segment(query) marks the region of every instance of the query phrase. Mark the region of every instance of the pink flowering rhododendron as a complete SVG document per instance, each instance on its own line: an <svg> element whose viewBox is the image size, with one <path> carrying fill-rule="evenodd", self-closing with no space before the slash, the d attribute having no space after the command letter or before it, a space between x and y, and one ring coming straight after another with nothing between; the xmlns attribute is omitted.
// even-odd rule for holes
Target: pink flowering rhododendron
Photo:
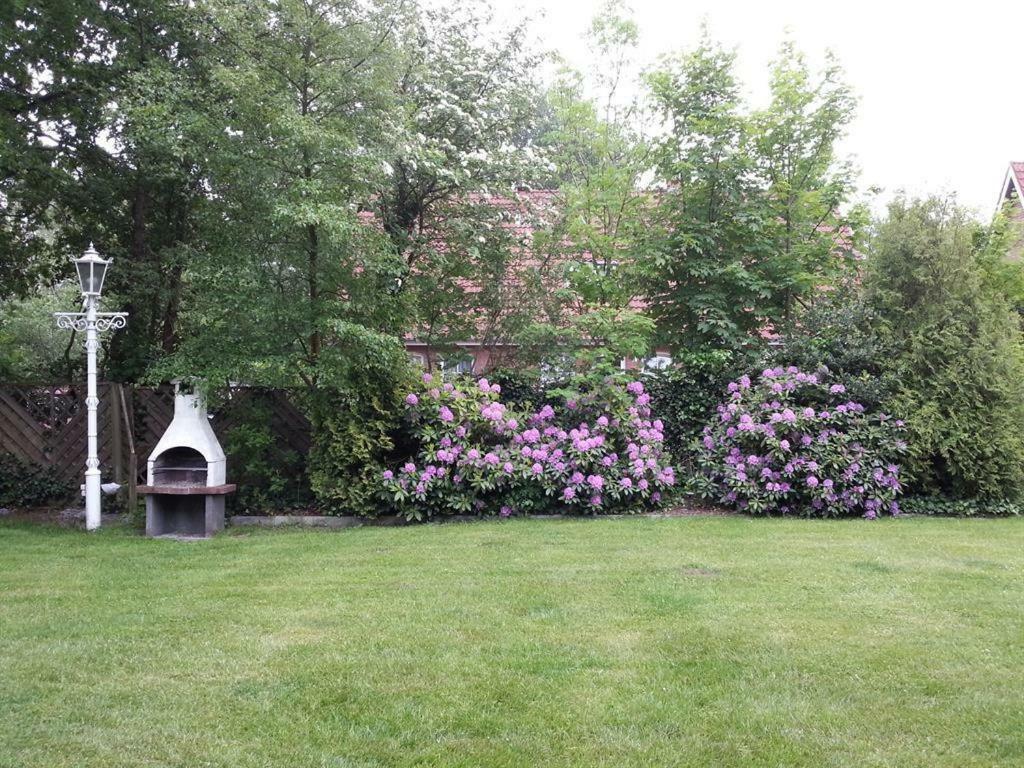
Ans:
<svg viewBox="0 0 1024 768"><path fill-rule="evenodd" d="M625 385L609 381L596 389L562 400L555 398L532 409L516 409L500 401L501 387L484 378L436 388L425 378L422 391L408 393L406 411L408 424L417 446L402 472L385 471L381 477L382 492L388 503L409 518L471 513L510 514L577 511L585 514L627 510L659 503L664 492L676 484L675 471L664 448L663 422L652 417L649 397L640 381Z"/></svg>
<svg viewBox="0 0 1024 768"><path fill-rule="evenodd" d="M881 413L869 413L862 404L849 400L844 384L828 381L828 370L808 373L792 367L766 369L755 382L744 376L726 388L726 400L718 408L718 416L707 425L697 448L700 473L694 484L703 496L737 509L761 514L860 515L872 519L883 513L896 514L899 510L897 497L901 489L899 457L907 448L901 437L902 424Z"/></svg>

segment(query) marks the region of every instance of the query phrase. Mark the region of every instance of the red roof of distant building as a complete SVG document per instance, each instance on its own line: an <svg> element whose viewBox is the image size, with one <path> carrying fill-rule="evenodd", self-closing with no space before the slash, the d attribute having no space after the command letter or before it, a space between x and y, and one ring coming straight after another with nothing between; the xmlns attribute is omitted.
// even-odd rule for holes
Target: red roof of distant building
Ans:
<svg viewBox="0 0 1024 768"><path fill-rule="evenodd" d="M1024 162L1010 162L1005 175L1003 184L1000 191L1000 195L996 210L998 213L1007 201L1015 201L1018 206L1024 207Z"/></svg>
<svg viewBox="0 0 1024 768"><path fill-rule="evenodd" d="M547 189L526 190L520 189L508 195L475 193L468 196L469 201L489 205L503 214L499 226L512 235L515 243L508 271L501 282L509 306L499 310L499 316L519 305L526 272L531 270L550 269L560 263L575 260L585 261L591 258L591 253L584 248L574 252L568 241L562 244L570 247L556 253L542 255L534 251L534 237L541 228L552 225L559 214L560 199L557 190ZM834 252L847 255L860 260L864 256L854 248L854 231L848 226L835 227L821 223L817 231L832 235ZM466 310L477 315L478 338L467 342L476 342L486 336L483 327L486 323L483 307L465 306ZM456 281L468 297L481 293L485 287L458 277ZM637 292L628 302L628 309L642 313L648 309L648 300ZM365 211L360 213L360 219L367 224L379 226L375 213ZM772 327L766 326L759 333L770 341L778 336ZM1014 169L1024 184L1024 163L1013 163ZM433 246L442 250L447 247L440 234ZM406 343L419 342L414 331L406 334ZM583 307L566 307L569 314L581 311Z"/></svg>
<svg viewBox="0 0 1024 768"><path fill-rule="evenodd" d="M1024 190L1024 162L1011 162L1010 166L1014 175L1016 178L1017 186L1019 190Z"/></svg>

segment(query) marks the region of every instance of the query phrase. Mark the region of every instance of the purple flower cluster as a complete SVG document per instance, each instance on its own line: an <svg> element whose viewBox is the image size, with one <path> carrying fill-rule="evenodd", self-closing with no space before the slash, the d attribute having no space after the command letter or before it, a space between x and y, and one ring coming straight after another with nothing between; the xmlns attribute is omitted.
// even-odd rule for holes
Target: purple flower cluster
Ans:
<svg viewBox="0 0 1024 768"><path fill-rule="evenodd" d="M406 397L408 415L419 443L417 454L398 471L386 470L381 477L386 498L409 518L480 511L498 511L505 517L516 511L574 510L593 513L659 503L663 493L677 481L664 446L664 424L650 414L650 398L639 381L623 386L609 381L603 388L566 400L564 406L548 403L529 413L517 413L499 400L500 386L483 379L434 389L429 374L424 377L425 394L413 392Z"/></svg>
<svg viewBox="0 0 1024 768"><path fill-rule="evenodd" d="M727 386L728 399L718 407L718 417L705 427L697 453L706 495L734 508L755 513L796 513L832 516L859 514L871 519L884 512L895 514L900 510L896 498L901 490L899 456L907 448L900 435L903 424L883 414L870 414L862 404L847 399L845 385L826 381L828 372L806 373L794 367L765 369L756 381L744 376Z"/></svg>

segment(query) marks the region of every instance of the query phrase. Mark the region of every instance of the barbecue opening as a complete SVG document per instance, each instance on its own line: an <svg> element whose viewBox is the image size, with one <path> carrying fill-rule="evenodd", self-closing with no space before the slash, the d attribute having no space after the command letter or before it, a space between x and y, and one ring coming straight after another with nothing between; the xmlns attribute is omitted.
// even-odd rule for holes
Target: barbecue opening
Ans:
<svg viewBox="0 0 1024 768"><path fill-rule="evenodd" d="M152 484L158 486L205 486L207 482L207 461L197 450L186 447L170 448L154 460Z"/></svg>

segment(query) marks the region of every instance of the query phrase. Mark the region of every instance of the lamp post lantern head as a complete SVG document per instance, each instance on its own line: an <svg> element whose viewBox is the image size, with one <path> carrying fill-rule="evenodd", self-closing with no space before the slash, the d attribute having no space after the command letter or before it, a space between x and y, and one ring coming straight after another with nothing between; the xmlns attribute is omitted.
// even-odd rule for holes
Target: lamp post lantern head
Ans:
<svg viewBox="0 0 1024 768"><path fill-rule="evenodd" d="M83 296L99 298L101 292L106 272L112 260L103 260L91 244L80 258L74 260L77 272L81 290Z"/></svg>

